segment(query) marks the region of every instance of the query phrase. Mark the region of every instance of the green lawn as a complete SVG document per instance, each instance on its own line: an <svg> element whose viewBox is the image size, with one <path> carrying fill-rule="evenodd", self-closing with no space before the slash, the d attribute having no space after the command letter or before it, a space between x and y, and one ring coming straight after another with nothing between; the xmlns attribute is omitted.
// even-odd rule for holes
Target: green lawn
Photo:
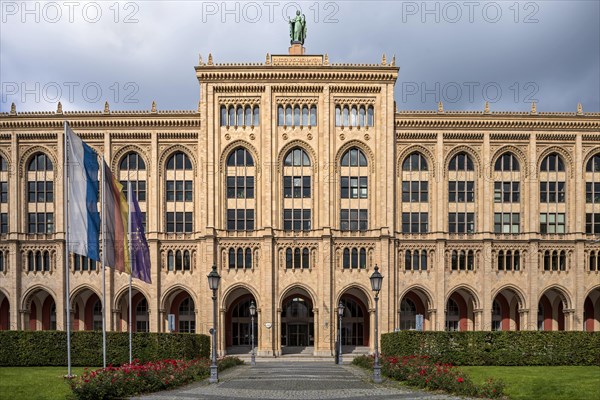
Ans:
<svg viewBox="0 0 600 400"><path fill-rule="evenodd" d="M63 378L67 371L67 367L0 367L0 400L16 399L37 399L44 400L65 399L67 395L71 393L70 388ZM80 374L84 371L82 367L72 368L72 374Z"/></svg>
<svg viewBox="0 0 600 400"><path fill-rule="evenodd" d="M600 367L570 366L541 366L537 367L459 367L467 372L476 383L482 383L488 378L500 379L506 384L505 393L510 399L518 400L533 399L572 400L585 400L600 399Z"/></svg>

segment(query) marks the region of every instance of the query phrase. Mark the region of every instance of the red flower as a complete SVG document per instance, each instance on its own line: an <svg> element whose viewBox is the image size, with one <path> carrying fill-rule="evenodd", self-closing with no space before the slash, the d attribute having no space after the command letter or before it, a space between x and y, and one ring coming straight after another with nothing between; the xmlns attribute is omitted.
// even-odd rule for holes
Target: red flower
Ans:
<svg viewBox="0 0 600 400"><path fill-rule="evenodd" d="M460 383L464 382L463 378L461 377L460 377L456 380Z"/></svg>

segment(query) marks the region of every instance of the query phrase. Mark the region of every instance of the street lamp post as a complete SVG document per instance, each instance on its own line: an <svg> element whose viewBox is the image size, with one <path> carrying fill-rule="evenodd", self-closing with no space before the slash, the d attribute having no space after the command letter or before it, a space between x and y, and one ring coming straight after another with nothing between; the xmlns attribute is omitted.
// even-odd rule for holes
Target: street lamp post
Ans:
<svg viewBox="0 0 600 400"><path fill-rule="evenodd" d="M338 339L339 346L338 359L338 363L340 366L343 362L342 353L342 319L345 307L343 303L340 301L338 308L339 324L338 322L339 332L339 341Z"/></svg>
<svg viewBox="0 0 600 400"><path fill-rule="evenodd" d="M219 285L221 277L218 273L215 265L212 265L212 271L207 275L210 290L212 290L213 310L213 327L210 331L212 338L212 362L210 368L210 372L209 383L218 383L217 353L216 345L217 331L217 292Z"/></svg>
<svg viewBox="0 0 600 400"><path fill-rule="evenodd" d="M249 308L251 319L251 347L252 345L251 352L251 365L254 366L256 365L255 355L254 334L254 318L256 311L256 307L254 301L251 301L250 307Z"/></svg>
<svg viewBox="0 0 600 400"><path fill-rule="evenodd" d="M381 289L383 277L379 272L379 269L377 265L375 265L373 274L370 276L371 287L376 296L374 297L375 303L375 346L373 380L376 383L382 383L381 372L381 368L379 364L378 337L378 296Z"/></svg>

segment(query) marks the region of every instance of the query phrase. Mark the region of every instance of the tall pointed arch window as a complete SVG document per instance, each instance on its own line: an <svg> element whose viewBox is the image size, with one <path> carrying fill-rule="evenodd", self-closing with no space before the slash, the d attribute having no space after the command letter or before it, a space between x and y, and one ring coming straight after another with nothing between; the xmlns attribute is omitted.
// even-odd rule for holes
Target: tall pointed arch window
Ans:
<svg viewBox="0 0 600 400"><path fill-rule="evenodd" d="M119 178L120 182L123 186L123 191L127 199L128 197L129 183L131 183L131 189L135 194L140 206L143 215L144 229L146 229L146 224L147 206L146 202L147 196L147 176L146 165L144 160L139 153L132 151L123 156L119 163Z"/></svg>
<svg viewBox="0 0 600 400"><path fill-rule="evenodd" d="M545 234L566 233L566 200L567 180L565 164L563 159L559 153L551 153L544 158L540 166L539 180L540 186L540 233Z"/></svg>
<svg viewBox="0 0 600 400"><path fill-rule="evenodd" d="M368 229L369 198L368 187L368 162L364 153L357 147L352 147L345 152L342 156L340 166L340 195L341 199L340 216L340 229L343 230L355 231Z"/></svg>
<svg viewBox="0 0 600 400"><path fill-rule="evenodd" d="M585 173L586 197L586 223L585 228L586 234L596 235L600 235L600 153L599 153L592 156L586 164Z"/></svg>
<svg viewBox="0 0 600 400"><path fill-rule="evenodd" d="M255 230L255 181L256 169L254 160L250 152L245 147L237 147L230 152L226 161L226 217L227 219L226 224L227 230L234 231Z"/></svg>
<svg viewBox="0 0 600 400"><path fill-rule="evenodd" d="M449 205L448 224L450 233L475 233L475 212L476 208L475 201L475 175L473 162L469 154L465 152L461 152L451 157L448 167L448 199Z"/></svg>
<svg viewBox="0 0 600 400"><path fill-rule="evenodd" d="M191 161L188 155L181 151L176 151L167 159L166 168L165 194L166 202L166 233L189 233L193 232L193 212L194 208L193 197L193 169Z"/></svg>
<svg viewBox="0 0 600 400"><path fill-rule="evenodd" d="M283 229L287 231L310 230L312 227L312 200L313 196L312 183L312 176L313 172L311 162L309 157L305 150L300 147L294 147L288 151L284 157L283 170Z"/></svg>
<svg viewBox="0 0 600 400"><path fill-rule="evenodd" d="M52 161L46 154L39 152L32 156L28 164L27 173L27 195L28 229L28 233L33 234L49 234L54 232L54 169Z"/></svg>
<svg viewBox="0 0 600 400"><path fill-rule="evenodd" d="M417 152L413 152L406 157L402 163L402 180L401 187L402 193L401 197L402 201L402 233L427 233L429 230L428 220L429 212L429 169L427 161L421 153Z"/></svg>
<svg viewBox="0 0 600 400"><path fill-rule="evenodd" d="M9 192L8 187L9 183L8 180L9 176L8 171L8 164L5 158L0 154L0 235L8 234L8 206Z"/></svg>

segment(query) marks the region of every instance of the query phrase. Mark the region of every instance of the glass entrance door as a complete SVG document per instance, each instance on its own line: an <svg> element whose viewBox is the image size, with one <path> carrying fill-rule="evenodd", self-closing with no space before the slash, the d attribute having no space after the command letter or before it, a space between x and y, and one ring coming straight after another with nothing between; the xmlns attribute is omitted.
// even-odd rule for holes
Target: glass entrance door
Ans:
<svg viewBox="0 0 600 400"><path fill-rule="evenodd" d="M308 346L308 326L305 324L287 324L288 329L287 336L289 338L288 342L288 346Z"/></svg>

